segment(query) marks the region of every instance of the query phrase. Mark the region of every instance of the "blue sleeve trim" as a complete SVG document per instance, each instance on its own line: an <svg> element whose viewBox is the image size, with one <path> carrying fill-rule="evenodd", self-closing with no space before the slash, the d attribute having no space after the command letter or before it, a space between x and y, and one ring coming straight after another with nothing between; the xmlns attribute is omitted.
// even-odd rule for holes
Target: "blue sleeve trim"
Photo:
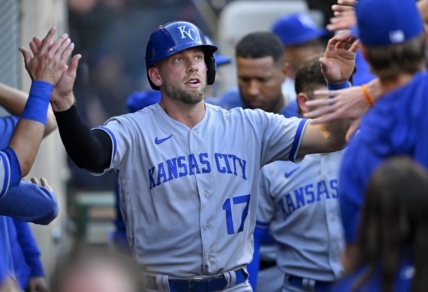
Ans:
<svg viewBox="0 0 428 292"><path fill-rule="evenodd" d="M13 187L18 186L21 180L22 176L19 161L13 149L9 147L3 150L5 151L4 152L8 157L10 165L10 187Z"/></svg>
<svg viewBox="0 0 428 292"><path fill-rule="evenodd" d="M4 177L3 182L3 186L1 190L0 197L1 199L7 191L9 187L10 181L10 167L9 160L4 152L0 152L0 160L3 161Z"/></svg>
<svg viewBox="0 0 428 292"><path fill-rule="evenodd" d="M15 153L12 148L8 147L1 152L0 153L0 157L3 162L4 174L3 186L0 195L1 199L8 191L9 187L14 187L18 185L21 179L21 171L19 162L17 157Z"/></svg>
<svg viewBox="0 0 428 292"><path fill-rule="evenodd" d="M21 115L21 118L30 120L42 123L44 125L46 124L48 107L49 107L50 97L54 87L53 85L47 82L43 81L36 81L38 80L32 82L28 99Z"/></svg>
<svg viewBox="0 0 428 292"><path fill-rule="evenodd" d="M269 226L269 222L265 222L257 221L256 219L256 227L259 228L265 229Z"/></svg>
<svg viewBox="0 0 428 292"><path fill-rule="evenodd" d="M298 127L296 133L289 155L289 160L293 162L295 162L295 159L297 154L297 150L301 140L305 126L308 121L308 119L302 119L300 122Z"/></svg>
<svg viewBox="0 0 428 292"><path fill-rule="evenodd" d="M107 132L111 138L113 143L113 148L112 155L109 167L112 165L117 149L117 142L115 137L112 131L106 127L104 126L100 126L95 128L95 129L99 129L103 130Z"/></svg>
<svg viewBox="0 0 428 292"><path fill-rule="evenodd" d="M351 87L351 83L350 85L349 81L345 81L345 82L338 84L333 84L327 83L328 89L331 90L338 90L347 88Z"/></svg>

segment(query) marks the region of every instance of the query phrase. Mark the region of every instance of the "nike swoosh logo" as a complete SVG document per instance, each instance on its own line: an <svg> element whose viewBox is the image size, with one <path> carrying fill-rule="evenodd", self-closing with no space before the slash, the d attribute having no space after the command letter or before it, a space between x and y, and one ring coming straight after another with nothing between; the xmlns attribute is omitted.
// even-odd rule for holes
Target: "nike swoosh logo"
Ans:
<svg viewBox="0 0 428 292"><path fill-rule="evenodd" d="M170 136L162 139L158 139L158 137L156 137L155 142L155 143L159 145L160 144L169 139L173 136L171 134Z"/></svg>
<svg viewBox="0 0 428 292"><path fill-rule="evenodd" d="M288 178L301 167L298 167L290 171L285 173L285 177Z"/></svg>

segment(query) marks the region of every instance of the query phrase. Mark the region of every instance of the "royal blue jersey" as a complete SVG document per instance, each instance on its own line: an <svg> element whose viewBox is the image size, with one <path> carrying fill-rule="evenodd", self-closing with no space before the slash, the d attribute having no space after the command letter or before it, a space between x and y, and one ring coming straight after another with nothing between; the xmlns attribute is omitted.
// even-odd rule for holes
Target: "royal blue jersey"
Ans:
<svg viewBox="0 0 428 292"><path fill-rule="evenodd" d="M410 289L415 270L411 260L408 259L402 263L398 270L394 281L394 285L393 292L406 292L410 291ZM356 281L360 278L367 269L367 267L364 267L356 272L349 275L340 280L331 288L329 292L337 292L352 291L353 286ZM381 287L380 274L380 270L378 267L373 275L369 280L365 282L361 288L355 292L375 292L382 291Z"/></svg>
<svg viewBox="0 0 428 292"><path fill-rule="evenodd" d="M388 157L396 155L407 155L414 159L428 169L428 137L426 129L428 122L428 74L420 72L416 74L412 80L406 85L385 95L377 101L373 107L362 119L359 132L353 137L348 146L344 156L340 172L339 183L340 205L345 233L346 242L355 242L360 211L363 203L365 190L369 180L375 169Z"/></svg>
<svg viewBox="0 0 428 292"><path fill-rule="evenodd" d="M244 103L241 96L238 87L230 89L217 99L216 105L226 109L230 109L238 107L244 108L244 109L248 108ZM298 106L296 101L289 101L289 102L279 113L287 118L292 117L299 117L298 110Z"/></svg>
<svg viewBox="0 0 428 292"><path fill-rule="evenodd" d="M27 289L29 279L35 277L43 277L44 275L43 267L40 258L40 251L37 246L35 239L28 223L10 217L6 217L8 227L8 231L12 256L15 275L20 287L24 290Z"/></svg>

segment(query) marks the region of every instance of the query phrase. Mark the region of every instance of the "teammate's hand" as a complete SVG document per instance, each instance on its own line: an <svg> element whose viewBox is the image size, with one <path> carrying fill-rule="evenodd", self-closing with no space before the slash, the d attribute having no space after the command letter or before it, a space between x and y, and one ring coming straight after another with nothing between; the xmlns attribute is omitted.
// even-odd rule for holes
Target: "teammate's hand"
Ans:
<svg viewBox="0 0 428 292"><path fill-rule="evenodd" d="M305 102L309 108L314 108L314 110L302 114L306 118L314 118L310 123L317 124L321 124L335 120L350 119L352 122L350 127L346 135L346 140L349 141L359 127L361 116L365 114L369 109L370 106L364 96L360 87L352 87L344 89L333 91L324 90L314 91L315 96L327 97L328 96L333 98L316 99Z"/></svg>
<svg viewBox="0 0 428 292"><path fill-rule="evenodd" d="M43 277L34 277L29 279L28 287L28 291L31 292L49 292L48 286L45 278Z"/></svg>
<svg viewBox="0 0 428 292"><path fill-rule="evenodd" d="M35 45L33 40L30 44L30 48L33 53L33 55L26 49L22 47L19 49L24 57L25 66L32 80L39 80L48 82L54 85L57 84L66 68L66 63L74 47L66 33L62 35L51 45L51 41L56 31L56 28L51 28L45 38L41 40L40 47L35 51Z"/></svg>
<svg viewBox="0 0 428 292"><path fill-rule="evenodd" d="M344 30L348 30L356 24L356 18L355 14L354 7L357 1L353 0L338 0L338 5L332 5L332 9L334 12L334 17L330 19L330 24L327 25L326 28L331 31Z"/></svg>
<svg viewBox="0 0 428 292"><path fill-rule="evenodd" d="M51 95L51 104L54 111L63 111L69 108L74 104L75 100L72 90L74 85L78 63L82 55L78 54L78 55L73 56L67 68L64 72L61 78L55 87Z"/></svg>
<svg viewBox="0 0 428 292"><path fill-rule="evenodd" d="M355 59L359 43L357 39L351 36L350 32L344 32L344 33L337 35L330 39L327 45L325 53L323 58L320 58L321 68L323 74L328 82L332 84L345 82L352 74L355 64Z"/></svg>
<svg viewBox="0 0 428 292"><path fill-rule="evenodd" d="M350 30L351 28L357 24L356 19L355 11L353 10L347 10L349 11L345 11L330 19L330 23L326 27L329 31Z"/></svg>
<svg viewBox="0 0 428 292"><path fill-rule="evenodd" d="M51 95L51 104L54 111L63 111L68 109L74 104L75 100L72 91L76 76L76 72L81 55L77 54L71 58L68 66L66 65L63 73L57 84L55 86L53 91ZM30 45L30 47L34 53L41 49L43 43L41 39L37 37L35 37Z"/></svg>
<svg viewBox="0 0 428 292"><path fill-rule="evenodd" d="M50 191L53 191L51 187L48 183L46 179L42 177L40 180L40 183L36 177L32 177L31 180L32 183L45 188Z"/></svg>
<svg viewBox="0 0 428 292"><path fill-rule="evenodd" d="M307 101L306 104L309 108L314 108L314 110L302 114L306 118L310 118L314 119L311 123L317 124L321 124L332 121L342 119L355 119L360 118L363 114L367 112L370 106L362 93L361 87L357 86L339 90L319 90L314 92L315 97L330 97L332 98L315 99Z"/></svg>

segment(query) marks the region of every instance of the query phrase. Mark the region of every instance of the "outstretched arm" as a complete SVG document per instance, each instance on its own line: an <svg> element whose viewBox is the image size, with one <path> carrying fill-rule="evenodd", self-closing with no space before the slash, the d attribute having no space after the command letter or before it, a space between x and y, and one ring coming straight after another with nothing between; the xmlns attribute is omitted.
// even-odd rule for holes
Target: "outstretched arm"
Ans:
<svg viewBox="0 0 428 292"><path fill-rule="evenodd" d="M69 65L54 88L51 97L51 103L57 122L60 135L63 143L68 154L78 167L99 173L109 166L113 148L112 143L108 134L101 130L95 130L91 131L84 121L83 121L74 105L75 101L73 90L80 55L76 55L72 57ZM37 52L42 46L42 41L36 36L33 40L34 44L33 50Z"/></svg>
<svg viewBox="0 0 428 292"><path fill-rule="evenodd" d="M315 96L329 96L332 98L310 100L306 102L307 106L315 109L302 115L306 118L313 118L310 124L323 124L327 122L332 122L345 119L351 119L353 122L346 135L346 139L349 140L359 126L359 118L369 110L370 106L360 86L340 90L332 91L315 91ZM375 79L367 84L367 92L374 102L381 97L382 93L381 87L378 79Z"/></svg>
<svg viewBox="0 0 428 292"><path fill-rule="evenodd" d="M331 31L348 30L357 24L354 8L357 3L357 0L338 0L337 3L339 4L331 6L334 13L334 17L330 19L330 24L327 25L326 28ZM428 23L428 0L421 0L416 3L422 19L423 21Z"/></svg>
<svg viewBox="0 0 428 292"><path fill-rule="evenodd" d="M51 45L51 41L56 29L52 28L42 42L41 48L33 57L30 52L24 48L20 48L24 58L26 68L33 81L29 97L23 112L11 138L9 145L11 151L6 152L11 162L17 160L21 172L21 176L25 176L29 172L37 154L44 131L51 92L52 88L59 80L66 66L66 62L74 47L65 33L60 37Z"/></svg>
<svg viewBox="0 0 428 292"><path fill-rule="evenodd" d="M20 181L19 186L11 187L5 195L0 198L0 215L12 217L25 222L32 222L38 224L46 225L56 218L59 211L59 208L56 196L44 178L40 179L40 186L37 179L32 178L32 183Z"/></svg>
<svg viewBox="0 0 428 292"><path fill-rule="evenodd" d="M12 115L16 116L20 116L24 109L26 103L28 99L28 93L18 89L14 88L0 82L0 105ZM57 128L56 120L52 110L49 106L43 138L45 137Z"/></svg>
<svg viewBox="0 0 428 292"><path fill-rule="evenodd" d="M339 84L346 83L353 71L355 64L355 58L358 47L358 41L349 34L341 34L330 39L326 49L324 57L320 58L321 68L323 74L329 84ZM345 123L341 122L340 124L316 124L310 123L306 126L297 156L301 157L307 154L316 153L321 153L337 151L343 148L346 142L345 137L347 131L349 127L349 123Z"/></svg>

